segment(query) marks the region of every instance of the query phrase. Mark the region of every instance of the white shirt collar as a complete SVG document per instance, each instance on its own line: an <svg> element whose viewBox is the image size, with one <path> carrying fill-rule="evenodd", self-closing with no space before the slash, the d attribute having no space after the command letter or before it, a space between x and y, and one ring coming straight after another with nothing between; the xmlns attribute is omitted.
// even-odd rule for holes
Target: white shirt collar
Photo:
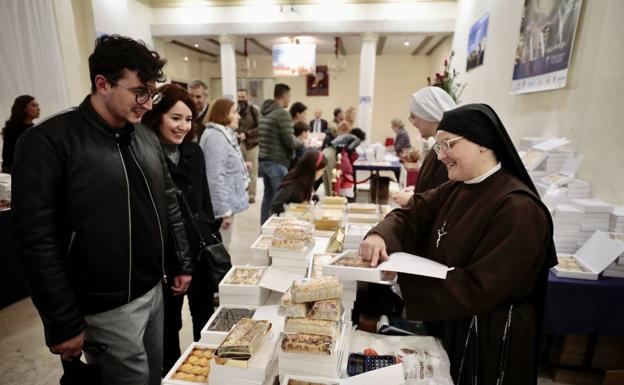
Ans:
<svg viewBox="0 0 624 385"><path fill-rule="evenodd" d="M463 182L466 184L477 184L481 182L482 182L495 173L499 170L501 169L501 164L500 162L495 166L483 174L475 178L465 181Z"/></svg>

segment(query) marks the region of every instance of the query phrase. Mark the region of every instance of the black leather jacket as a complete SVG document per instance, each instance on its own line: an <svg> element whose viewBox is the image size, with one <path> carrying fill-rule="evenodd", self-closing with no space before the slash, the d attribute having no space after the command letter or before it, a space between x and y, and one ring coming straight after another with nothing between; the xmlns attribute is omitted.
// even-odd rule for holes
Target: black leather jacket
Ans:
<svg viewBox="0 0 624 385"><path fill-rule="evenodd" d="M57 114L25 132L18 142L14 166L12 197L12 207L20 259L30 286L32 299L43 319L47 345L55 345L79 334L85 328L84 315L102 312L121 306L146 292L170 269L182 274L192 274L192 264L180 209L177 200L175 187L169 174L161 147L156 135L144 126L135 125L126 138L130 153L147 185L151 207L156 213L157 225L149 224L161 236L153 241L162 252L161 269L156 268L157 276L141 277L152 286L140 288L143 293L131 292L130 276L133 272L130 197L133 186L128 182L126 166L121 155L120 144L123 139L119 129L113 129L96 113L87 97L80 106ZM165 261L165 248L168 240L176 246L177 254Z"/></svg>

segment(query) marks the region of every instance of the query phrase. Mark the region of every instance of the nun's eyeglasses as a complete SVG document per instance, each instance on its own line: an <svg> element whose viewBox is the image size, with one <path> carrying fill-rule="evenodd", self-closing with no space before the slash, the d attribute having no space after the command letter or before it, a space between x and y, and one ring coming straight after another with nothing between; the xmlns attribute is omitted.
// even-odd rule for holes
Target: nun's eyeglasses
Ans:
<svg viewBox="0 0 624 385"><path fill-rule="evenodd" d="M441 143L436 142L433 146L433 149L438 156L441 152L447 153L450 153L455 143L465 138L460 136L456 138L443 140Z"/></svg>

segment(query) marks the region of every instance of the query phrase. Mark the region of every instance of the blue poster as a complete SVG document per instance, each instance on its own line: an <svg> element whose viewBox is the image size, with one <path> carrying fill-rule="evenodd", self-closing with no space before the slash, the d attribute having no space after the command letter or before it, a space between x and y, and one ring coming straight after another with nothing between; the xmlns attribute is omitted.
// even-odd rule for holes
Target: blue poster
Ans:
<svg viewBox="0 0 624 385"><path fill-rule="evenodd" d="M489 18L489 14L485 14L476 22L471 26L469 34L466 72L483 64L485 48L487 37Z"/></svg>
<svg viewBox="0 0 624 385"><path fill-rule="evenodd" d="M567 72L580 13L582 0L555 0L551 1L525 0L514 66L512 81L512 93L525 93L557 89L565 87L567 78Z"/></svg>

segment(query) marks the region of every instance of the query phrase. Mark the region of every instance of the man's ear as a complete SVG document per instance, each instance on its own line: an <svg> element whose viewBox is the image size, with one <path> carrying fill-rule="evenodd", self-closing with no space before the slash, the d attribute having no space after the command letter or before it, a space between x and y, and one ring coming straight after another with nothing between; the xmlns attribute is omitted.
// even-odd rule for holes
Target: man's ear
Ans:
<svg viewBox="0 0 624 385"><path fill-rule="evenodd" d="M95 88L96 88L95 92L102 95L106 96L110 92L111 86L111 85L107 79L102 75L96 75L95 80L94 78L95 84Z"/></svg>

